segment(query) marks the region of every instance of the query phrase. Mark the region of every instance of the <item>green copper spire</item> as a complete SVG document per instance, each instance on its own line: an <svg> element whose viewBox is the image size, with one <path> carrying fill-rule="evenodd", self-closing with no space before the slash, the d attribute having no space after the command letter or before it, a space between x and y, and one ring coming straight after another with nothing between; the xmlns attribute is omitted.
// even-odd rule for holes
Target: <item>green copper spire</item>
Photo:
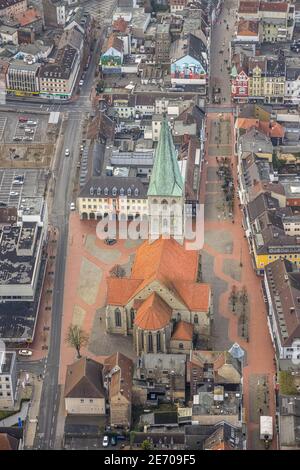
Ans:
<svg viewBox="0 0 300 470"><path fill-rule="evenodd" d="M166 118L164 117L162 122L158 144L155 154L155 160L149 186L148 191L148 196L164 196L166 197L171 196L178 197L182 196L184 183L180 171L176 156L175 149L170 129Z"/></svg>

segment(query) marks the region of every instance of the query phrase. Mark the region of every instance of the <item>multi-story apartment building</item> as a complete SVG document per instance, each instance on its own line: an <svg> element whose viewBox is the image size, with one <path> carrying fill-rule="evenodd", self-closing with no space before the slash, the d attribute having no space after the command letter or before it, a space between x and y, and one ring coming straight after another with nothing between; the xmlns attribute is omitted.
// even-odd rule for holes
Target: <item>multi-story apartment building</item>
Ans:
<svg viewBox="0 0 300 470"><path fill-rule="evenodd" d="M6 410L13 409L15 402L17 386L16 358L16 353L13 351L0 351L0 410Z"/></svg>
<svg viewBox="0 0 300 470"><path fill-rule="evenodd" d="M72 95L80 67L80 62L78 50L69 45L67 45L58 51L54 64L48 63L41 68L39 76L40 84L40 92L41 96L47 99L66 100L70 99Z"/></svg>
<svg viewBox="0 0 300 470"><path fill-rule="evenodd" d="M0 0L0 16L4 16L11 17L19 13L25 12L27 9L27 0Z"/></svg>
<svg viewBox="0 0 300 470"><path fill-rule="evenodd" d="M266 42L275 42L291 40L292 39L295 22L295 7L287 2L261 2L259 8L259 17L262 30L262 40Z"/></svg>
<svg viewBox="0 0 300 470"><path fill-rule="evenodd" d="M51 27L56 28L54 27L64 26L66 21L66 9L64 1L42 0L43 9L43 13L44 23L46 27Z"/></svg>
<svg viewBox="0 0 300 470"><path fill-rule="evenodd" d="M263 274L266 266L278 259L286 259L292 262L296 265L300 266L300 231L299 233L300 223L295 227L291 227L291 221L297 222L293 215L290 207L281 208L277 199L267 194L261 194L245 207L245 216L244 221L251 254L252 254L254 267L258 274ZM284 222L286 217L288 217L288 223Z"/></svg>
<svg viewBox="0 0 300 470"><path fill-rule="evenodd" d="M272 340L276 349L277 354L279 359L300 359L300 272L291 261L284 259L279 259L267 265L264 275L264 283L268 305L268 324Z"/></svg>
<svg viewBox="0 0 300 470"><path fill-rule="evenodd" d="M176 13L183 10L187 6L188 2L188 0L169 0L170 10L171 13Z"/></svg>
<svg viewBox="0 0 300 470"><path fill-rule="evenodd" d="M20 96L27 96L38 95L40 91L40 88L38 75L41 64L35 63L25 62L21 60L14 60L9 66L6 76L6 89L9 94Z"/></svg>
<svg viewBox="0 0 300 470"><path fill-rule="evenodd" d="M249 79L249 101L257 100L269 103L279 103L283 102L285 94L286 64L285 58L282 52L279 52L278 57L257 56L249 58L249 69L248 73Z"/></svg>
<svg viewBox="0 0 300 470"><path fill-rule="evenodd" d="M295 22L295 6L287 2L266 2L250 1L252 2L241 1L239 7L238 13L239 19L252 20L259 21L260 31L260 40L263 42L284 42L292 39Z"/></svg>
<svg viewBox="0 0 300 470"><path fill-rule="evenodd" d="M169 23L158 24L157 27L155 45L155 60L157 64L166 64L170 62L170 55L169 57L171 44L170 27Z"/></svg>
<svg viewBox="0 0 300 470"><path fill-rule="evenodd" d="M285 94L284 99L286 103L296 104L300 104L300 62L299 58L288 58L286 61L286 71L285 90Z"/></svg>

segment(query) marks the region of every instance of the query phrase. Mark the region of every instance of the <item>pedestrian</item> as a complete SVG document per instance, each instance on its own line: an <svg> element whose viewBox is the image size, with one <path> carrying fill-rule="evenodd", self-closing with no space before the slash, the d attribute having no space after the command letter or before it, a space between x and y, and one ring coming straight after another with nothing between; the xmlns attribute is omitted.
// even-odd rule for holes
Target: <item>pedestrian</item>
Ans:
<svg viewBox="0 0 300 470"><path fill-rule="evenodd" d="M100 323L102 320L101 315L100 317Z"/></svg>

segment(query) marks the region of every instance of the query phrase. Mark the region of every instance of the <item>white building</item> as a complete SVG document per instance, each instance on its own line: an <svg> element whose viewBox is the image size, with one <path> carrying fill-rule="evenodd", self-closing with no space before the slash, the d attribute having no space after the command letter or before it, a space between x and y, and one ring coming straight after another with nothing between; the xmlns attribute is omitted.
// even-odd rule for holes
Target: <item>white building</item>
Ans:
<svg viewBox="0 0 300 470"><path fill-rule="evenodd" d="M13 351L0 351L0 410L9 410L14 408L17 386L16 358L16 353Z"/></svg>

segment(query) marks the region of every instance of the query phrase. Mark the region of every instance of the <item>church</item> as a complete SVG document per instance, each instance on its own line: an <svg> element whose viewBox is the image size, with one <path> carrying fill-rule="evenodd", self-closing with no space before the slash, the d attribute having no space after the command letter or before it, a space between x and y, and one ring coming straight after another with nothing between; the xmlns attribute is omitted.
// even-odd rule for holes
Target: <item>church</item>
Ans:
<svg viewBox="0 0 300 470"><path fill-rule="evenodd" d="M135 351L138 356L143 352L183 353L188 354L193 345L197 335L209 336L212 316L212 297L210 285L199 282L199 252L185 249L183 232L178 225L183 224L184 196L184 185L177 160L171 133L166 118L162 124L153 170L148 191L150 238L139 247L136 253L130 276L122 278L107 277L106 331L113 334L132 335ZM171 235L167 238L163 237L165 230ZM157 206L164 209L158 211ZM169 209L176 207L174 211Z"/></svg>

